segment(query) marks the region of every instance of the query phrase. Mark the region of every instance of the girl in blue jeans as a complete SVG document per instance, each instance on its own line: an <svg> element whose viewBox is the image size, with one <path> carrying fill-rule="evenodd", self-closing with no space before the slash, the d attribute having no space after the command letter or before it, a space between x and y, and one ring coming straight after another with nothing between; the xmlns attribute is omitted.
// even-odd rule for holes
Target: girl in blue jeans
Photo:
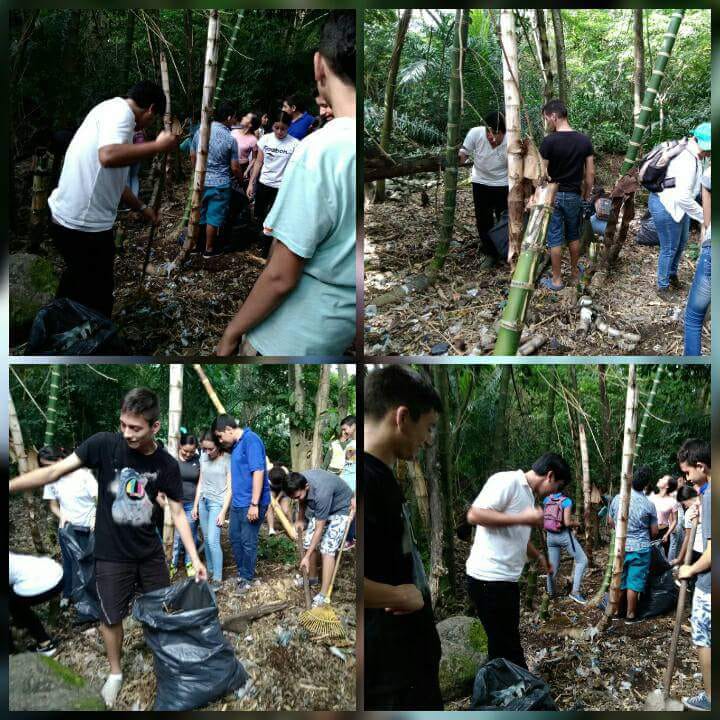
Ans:
<svg viewBox="0 0 720 720"><path fill-rule="evenodd" d="M690 218L686 213L678 223L664 207L657 193L651 193L649 197L648 208L655 224L660 244L657 274L657 285L659 290L667 290L671 285L680 286L677 277L679 263L684 251L689 232Z"/></svg>

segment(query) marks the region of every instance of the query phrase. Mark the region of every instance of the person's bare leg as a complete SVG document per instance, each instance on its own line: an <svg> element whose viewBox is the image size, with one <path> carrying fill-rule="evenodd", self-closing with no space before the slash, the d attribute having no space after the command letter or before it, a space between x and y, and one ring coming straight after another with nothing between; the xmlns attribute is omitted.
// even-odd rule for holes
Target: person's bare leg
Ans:
<svg viewBox="0 0 720 720"><path fill-rule="evenodd" d="M318 578L318 568L317 559L318 551L316 550L310 555L309 562L309 572L308 574L310 578Z"/></svg>
<svg viewBox="0 0 720 720"><path fill-rule="evenodd" d="M579 281L579 275L578 266L580 255L580 240L576 240L569 243L569 247L571 270L571 280L572 284L577 284Z"/></svg>
<svg viewBox="0 0 720 720"><path fill-rule="evenodd" d="M218 233L218 228L209 224L206 225L206 244L205 249L207 253L213 252L214 248L214 244Z"/></svg>
<svg viewBox="0 0 720 720"><path fill-rule="evenodd" d="M123 639L123 628L122 623L111 625L107 625L100 623L100 631L105 645L106 653L112 674L121 674L121 655Z"/></svg>
<svg viewBox="0 0 720 720"><path fill-rule="evenodd" d="M623 612L626 607L626 591L621 589L618 605L617 611L614 617L618 618L623 616Z"/></svg>
<svg viewBox="0 0 720 720"><path fill-rule="evenodd" d="M266 518L269 531L272 535L275 533L274 517L274 513L272 504L267 508Z"/></svg>
<svg viewBox="0 0 720 720"><path fill-rule="evenodd" d="M626 617L629 619L634 618L636 614L638 599L638 594L636 591L628 589L627 592L627 612Z"/></svg>
<svg viewBox="0 0 720 720"><path fill-rule="evenodd" d="M711 647L697 647L697 651L703 677L703 682L706 694L709 700L711 700Z"/></svg>
<svg viewBox="0 0 720 720"><path fill-rule="evenodd" d="M557 288L562 282L561 268L562 252L562 246L558 246L550 248L551 265L552 273L552 282Z"/></svg>
<svg viewBox="0 0 720 720"><path fill-rule="evenodd" d="M326 597L328 593L335 565L335 554L321 554L322 562L322 580L320 592Z"/></svg>

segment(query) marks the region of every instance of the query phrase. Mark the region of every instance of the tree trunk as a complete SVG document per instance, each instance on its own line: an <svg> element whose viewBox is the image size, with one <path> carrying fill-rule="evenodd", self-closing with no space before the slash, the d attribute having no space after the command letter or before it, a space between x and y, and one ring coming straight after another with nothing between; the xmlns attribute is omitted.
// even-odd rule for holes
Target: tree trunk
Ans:
<svg viewBox="0 0 720 720"><path fill-rule="evenodd" d="M184 14L184 23L186 54L186 80L185 84L186 94L186 112L190 118L191 126L196 117L195 100L195 77L193 56L194 52L194 37L192 19L193 10L189 9L185 9Z"/></svg>
<svg viewBox="0 0 720 720"><path fill-rule="evenodd" d="M567 77L565 57L565 48L563 24L561 10L552 8L551 13L554 31L558 74L558 98L563 102L567 104Z"/></svg>
<svg viewBox="0 0 720 720"><path fill-rule="evenodd" d="M180 429L182 414L183 388L183 364L170 364L169 369L169 395L167 451L172 457L177 459L180 441ZM174 528L169 503L164 510L164 520L163 541L165 548L166 557L170 558L172 550L174 535Z"/></svg>
<svg viewBox="0 0 720 720"><path fill-rule="evenodd" d="M544 254L546 238L558 184L551 183L538 187L535 192L528 222L526 226L519 258L513 274L507 303L504 309L493 354L497 356L506 355L514 356L517 352L526 314L536 279L540 257Z"/></svg>
<svg viewBox="0 0 720 720"><path fill-rule="evenodd" d="M326 425L329 394L329 370L330 366L323 363L320 367L320 374L318 388L315 400L315 419L312 440L310 464L311 468L319 468L322 466L323 454L323 433Z"/></svg>
<svg viewBox="0 0 720 720"><path fill-rule="evenodd" d="M226 410L213 388L202 367L198 364L192 364L201 382L218 414L225 414Z"/></svg>
<svg viewBox="0 0 720 720"><path fill-rule="evenodd" d="M36 468L38 463L31 461L26 452L21 428L12 397L9 393L8 400L9 426L10 436L10 446L15 456L20 476ZM40 530L38 526L38 519L36 509L36 499L34 491L23 492L23 500L28 513L29 529L36 553L44 555L45 551Z"/></svg>
<svg viewBox="0 0 720 720"><path fill-rule="evenodd" d="M439 236L432 267L439 271L444 265L453 231L456 203L456 193L458 170L458 155L460 144L459 130L461 111L461 76L467 40L469 17L467 10L457 9L455 16L455 27L453 44L450 57L451 69L449 88L444 179L444 203Z"/></svg>
<svg viewBox="0 0 720 720"><path fill-rule="evenodd" d="M344 364L337 364L338 376L338 385L339 383L337 410L339 422L340 421L349 414L349 396L348 381L347 366Z"/></svg>
<svg viewBox="0 0 720 720"><path fill-rule="evenodd" d="M584 422L579 424L579 439L583 474L582 478L583 500L583 520L585 540L585 550L590 567L594 566L593 557L593 525L591 519L591 514L593 510L591 501L592 489L588 448Z"/></svg>
<svg viewBox="0 0 720 720"><path fill-rule="evenodd" d="M578 478L582 475L579 434L578 430L579 422L579 417L577 407L580 403L577 381L576 366L571 364L568 369L570 380L570 397L567 403L568 414L571 425L571 434L573 442L573 455L575 466L575 477ZM576 482L576 491L575 506L579 509L582 504L582 486Z"/></svg>
<svg viewBox="0 0 720 720"><path fill-rule="evenodd" d="M405 463L407 467L407 472L411 479L413 490L418 507L419 516L426 531L430 529L430 512L428 490L427 483L421 467L420 463L416 461L410 461Z"/></svg>
<svg viewBox="0 0 720 720"><path fill-rule="evenodd" d="M606 376L607 366L601 363L598 368L599 391L602 414L602 433L603 473L605 480L605 490L610 493L612 492L612 475L610 463L612 453L611 412L606 385Z"/></svg>
<svg viewBox="0 0 720 720"><path fill-rule="evenodd" d="M505 468L505 463L507 456L507 446L508 434L506 424L506 416L508 404L508 392L509 384L512 372L512 365L506 364L501 366L501 374L496 405L493 448L494 452L493 472L497 472Z"/></svg>
<svg viewBox="0 0 720 720"><path fill-rule="evenodd" d="M126 36L123 57L123 65L121 87L124 93L130 87L129 83L130 71L132 56L132 45L133 47L136 18L134 10L131 9L127 11Z"/></svg>
<svg viewBox="0 0 720 720"><path fill-rule="evenodd" d="M645 431L652 408L657 392L663 371L666 366L658 364L654 377L650 393L646 403L639 431L637 437L635 452L637 457L640 457L640 452Z"/></svg>
<svg viewBox="0 0 720 720"><path fill-rule="evenodd" d="M51 370L50 387L49 391L46 418L47 416L45 434L43 443L46 447L52 445L54 441L57 418L57 400L59 392L60 378L60 365L52 365Z"/></svg>
<svg viewBox="0 0 720 720"><path fill-rule="evenodd" d="M292 400L292 411L290 415L290 437L291 469L300 472L311 467L308 463L310 455L311 445L301 425L305 412L305 390L303 380L303 365L288 365L288 382Z"/></svg>
<svg viewBox="0 0 720 720"><path fill-rule="evenodd" d="M509 235L508 260L513 266L520 252L522 233L524 205L523 186L523 152L521 141L519 71L516 34L515 29L515 16L513 10L501 10L500 24L502 43L502 58L505 118L507 138L508 188L508 231Z"/></svg>
<svg viewBox="0 0 720 720"><path fill-rule="evenodd" d="M388 78L386 83L384 105L384 115L380 139L380 144L384 151L388 152L392 133L394 117L394 108L397 76L403 47L413 9L405 9L399 19L395 40L388 70ZM379 180L375 186L374 202L383 202L385 198L385 185L384 180Z"/></svg>
<svg viewBox="0 0 720 720"><path fill-rule="evenodd" d="M644 49L643 38L643 9L633 9L634 17L634 108L633 117L636 122L641 110L642 99L645 91Z"/></svg>
<svg viewBox="0 0 720 720"><path fill-rule="evenodd" d="M535 11L538 40L541 60L544 72L544 86L543 93L545 104L553 99L553 79L552 66L548 44L547 32L545 18L545 10L539 9Z"/></svg>
<svg viewBox="0 0 720 720"><path fill-rule="evenodd" d="M429 497L430 539L430 557L428 577L432 604L435 609L439 598L439 588L440 578L448 572L443 562L444 528L444 514L439 475L439 463L438 459L439 445L439 436L435 434L432 444L425 451L425 476L427 481Z"/></svg>
<svg viewBox="0 0 720 720"><path fill-rule="evenodd" d="M636 367L633 363L628 368L628 379L625 412L625 422L619 505L617 517L615 524L615 544L613 558L613 566L609 595L609 600L603 617L598 624L598 629L602 629L612 616L617 613L621 594L620 586L625 554L625 547L633 470L633 464L636 440L637 420L637 407L638 401L636 379Z"/></svg>
<svg viewBox="0 0 720 720"><path fill-rule="evenodd" d="M391 162L385 158L379 157L371 159L366 159L364 169L364 182L368 183L382 179L405 176L429 172L436 172L445 168L446 156L433 155L417 158L400 158Z"/></svg>

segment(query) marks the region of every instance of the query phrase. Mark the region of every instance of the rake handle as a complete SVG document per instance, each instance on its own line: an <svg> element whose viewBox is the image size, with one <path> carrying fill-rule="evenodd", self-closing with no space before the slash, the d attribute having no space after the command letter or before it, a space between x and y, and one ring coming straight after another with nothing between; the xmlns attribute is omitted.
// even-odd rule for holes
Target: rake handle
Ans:
<svg viewBox="0 0 720 720"><path fill-rule="evenodd" d="M310 609L311 605L311 597L307 570L302 567L302 573L304 596L305 605L306 609ZM303 537L301 532L297 532L295 537L299 558L301 561L304 553L303 542Z"/></svg>
<svg viewBox="0 0 720 720"><path fill-rule="evenodd" d="M333 572L333 573L327 595L327 600L330 600L334 587L334 585L343 551L346 541L349 529L355 516L355 512L351 512L348 517L348 519L340 546L340 548Z"/></svg>

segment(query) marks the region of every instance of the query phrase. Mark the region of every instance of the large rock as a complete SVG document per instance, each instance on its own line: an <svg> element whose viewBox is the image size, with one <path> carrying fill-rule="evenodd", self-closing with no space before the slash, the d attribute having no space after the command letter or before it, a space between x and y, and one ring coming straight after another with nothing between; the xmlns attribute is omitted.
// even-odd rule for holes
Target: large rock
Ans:
<svg viewBox="0 0 720 720"><path fill-rule="evenodd" d="M105 710L105 705L99 692L87 686L86 681L72 670L62 665L53 659L35 653L24 653L9 657L9 710L14 711L92 711Z"/></svg>
<svg viewBox="0 0 720 720"><path fill-rule="evenodd" d="M50 261L40 256L27 253L16 253L9 256L10 316L11 343L13 339L12 335L27 333L37 312L54 298L58 284L58 279Z"/></svg>
<svg viewBox="0 0 720 720"><path fill-rule="evenodd" d="M442 648L439 676L441 691L445 702L465 697L471 694L475 677L479 667L487 660L487 639L481 623L477 619L464 616L453 616L438 623L437 628Z"/></svg>

